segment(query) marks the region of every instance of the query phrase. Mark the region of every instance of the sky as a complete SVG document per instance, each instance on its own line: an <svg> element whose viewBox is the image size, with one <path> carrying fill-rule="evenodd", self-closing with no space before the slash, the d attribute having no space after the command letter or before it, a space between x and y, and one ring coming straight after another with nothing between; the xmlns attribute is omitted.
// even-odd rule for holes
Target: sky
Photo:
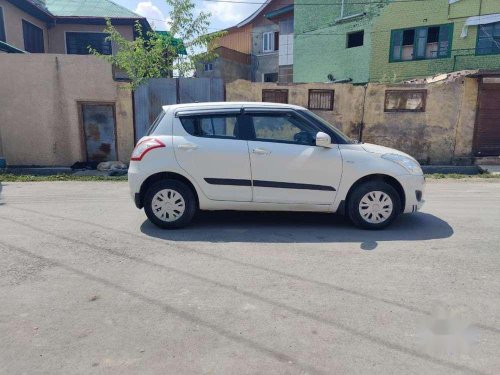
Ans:
<svg viewBox="0 0 500 375"><path fill-rule="evenodd" d="M256 4L245 4L217 2L200 0L195 0L198 11L205 11L211 13L211 22L209 31L220 30L232 26L236 24L250 15L260 6ZM113 1L147 18L154 29L160 30L164 30L168 29L168 20L169 8L167 4L164 0L149 0L145 1L137 0L115 0ZM264 1L266 0L251 0L254 2Z"/></svg>

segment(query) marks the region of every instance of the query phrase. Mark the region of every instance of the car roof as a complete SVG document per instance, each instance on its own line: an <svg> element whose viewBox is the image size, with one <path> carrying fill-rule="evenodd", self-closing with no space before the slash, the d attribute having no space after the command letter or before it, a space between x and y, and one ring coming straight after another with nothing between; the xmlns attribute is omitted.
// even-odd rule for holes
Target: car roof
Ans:
<svg viewBox="0 0 500 375"><path fill-rule="evenodd" d="M296 105L276 103L264 102L202 102L198 103L191 103L170 105L162 106L165 111L171 110L175 111L182 110L187 110L191 111L200 110L216 110L231 109L252 108L275 109L303 109L305 108Z"/></svg>

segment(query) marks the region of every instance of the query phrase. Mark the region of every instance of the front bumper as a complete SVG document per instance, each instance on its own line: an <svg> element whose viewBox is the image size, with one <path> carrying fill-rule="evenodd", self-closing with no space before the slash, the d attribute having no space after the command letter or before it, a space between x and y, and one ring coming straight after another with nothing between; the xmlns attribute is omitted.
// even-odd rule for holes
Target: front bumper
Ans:
<svg viewBox="0 0 500 375"><path fill-rule="evenodd" d="M405 205L403 213L409 213L416 212L421 209L425 202L424 198L425 188L425 177L422 175L404 175L398 177L403 187L405 194Z"/></svg>

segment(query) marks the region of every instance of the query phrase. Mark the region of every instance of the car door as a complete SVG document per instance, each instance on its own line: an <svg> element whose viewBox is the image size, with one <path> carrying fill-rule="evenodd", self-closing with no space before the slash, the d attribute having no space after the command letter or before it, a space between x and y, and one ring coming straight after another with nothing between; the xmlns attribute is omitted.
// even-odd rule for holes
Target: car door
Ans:
<svg viewBox="0 0 500 375"><path fill-rule="evenodd" d="M173 132L173 142L176 158L181 168L194 179L208 198L216 200L248 202L252 201L251 176L250 165L247 141L238 138L238 134L241 118L239 111L235 112L224 112L196 114L181 114L174 117Z"/></svg>
<svg viewBox="0 0 500 375"><path fill-rule="evenodd" d="M293 111L268 111L248 110L245 117L245 121L250 123L253 128L253 139L248 142L251 164L253 191L253 201L260 202L326 205L333 204L340 181L342 172L342 160L338 145L333 144L331 148L315 146L315 137L319 129L311 122Z"/></svg>

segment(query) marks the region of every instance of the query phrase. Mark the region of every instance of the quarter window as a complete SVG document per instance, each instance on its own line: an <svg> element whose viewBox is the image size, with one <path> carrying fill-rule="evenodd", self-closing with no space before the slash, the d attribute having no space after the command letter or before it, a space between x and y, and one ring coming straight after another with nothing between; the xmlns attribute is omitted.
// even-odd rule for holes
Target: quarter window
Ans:
<svg viewBox="0 0 500 375"><path fill-rule="evenodd" d="M390 61L405 61L429 59L441 58L450 56L451 48L452 28L452 24L415 28L400 30L393 30L391 34L391 42Z"/></svg>
<svg viewBox="0 0 500 375"><path fill-rule="evenodd" d="M311 145L315 145L315 135L317 131L314 127L292 115L278 114L252 114L251 116L255 133L255 139L261 141L270 141Z"/></svg>
<svg viewBox="0 0 500 375"><path fill-rule="evenodd" d="M238 116L236 115L209 115L205 116L201 116L183 117L180 119L184 129L190 134L196 136L203 137L226 138L237 138Z"/></svg>
<svg viewBox="0 0 500 375"><path fill-rule="evenodd" d="M478 37L476 51L478 55L500 54L500 22L495 23L482 25L478 25Z"/></svg>
<svg viewBox="0 0 500 375"><path fill-rule="evenodd" d="M24 47L27 52L34 53L44 53L44 43L43 30L29 22L22 19L23 33L24 43Z"/></svg>
<svg viewBox="0 0 500 375"><path fill-rule="evenodd" d="M107 40L107 38L110 35L106 33L94 32L66 32L66 40L67 54L89 55L91 53L90 49L95 50L101 54L106 55L112 55L112 50L111 41Z"/></svg>

